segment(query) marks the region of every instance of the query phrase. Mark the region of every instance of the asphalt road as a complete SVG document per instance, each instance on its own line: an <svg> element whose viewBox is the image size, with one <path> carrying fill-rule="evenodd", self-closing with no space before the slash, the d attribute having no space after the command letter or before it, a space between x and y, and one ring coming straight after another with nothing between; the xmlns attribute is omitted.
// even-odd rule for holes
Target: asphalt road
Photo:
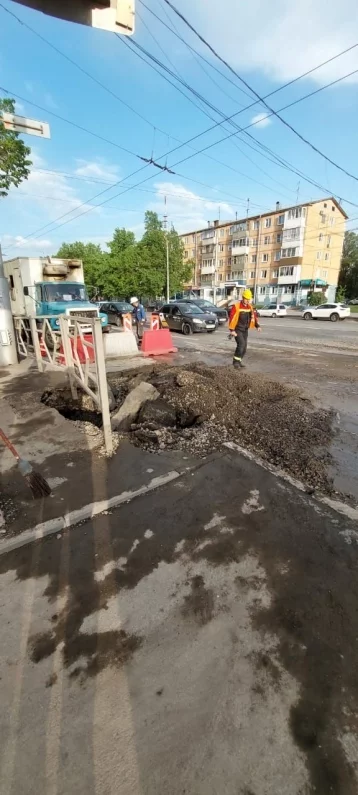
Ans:
<svg viewBox="0 0 358 795"><path fill-rule="evenodd" d="M2 795L356 795L358 784L358 677L356 661L358 629L357 535L354 523L234 452L219 453L170 485L78 526L0 558L0 617L2 633L0 668L0 788Z"/></svg>
<svg viewBox="0 0 358 795"><path fill-rule="evenodd" d="M250 345L263 348L267 346L273 347L277 346L301 348L302 346L307 350L313 350L320 348L336 350L340 349L358 355L358 322L346 321L335 323L319 321L305 321L299 318L286 317L278 319L260 318L262 329L261 336L251 331L250 336ZM214 335L201 333L185 338L185 345L190 344L194 347L200 347L204 349L213 349L219 346L225 345L228 333L227 326L217 329ZM176 344L182 347L183 343L183 336L175 333Z"/></svg>

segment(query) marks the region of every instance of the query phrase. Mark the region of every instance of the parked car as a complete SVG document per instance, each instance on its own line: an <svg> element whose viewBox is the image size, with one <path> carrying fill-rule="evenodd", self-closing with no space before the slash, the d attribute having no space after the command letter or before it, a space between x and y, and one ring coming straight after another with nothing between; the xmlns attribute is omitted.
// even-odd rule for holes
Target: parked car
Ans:
<svg viewBox="0 0 358 795"><path fill-rule="evenodd" d="M187 300L187 303L194 304L196 305L205 312L214 313L216 316L220 325L226 323L228 319L228 311L224 308L218 307L214 304L204 299L196 298L191 298Z"/></svg>
<svg viewBox="0 0 358 795"><path fill-rule="evenodd" d="M350 316L350 308L346 304L338 303L326 303L317 306L307 307L303 310L302 315L303 319L307 321L309 320L316 319L329 320L336 323L339 320L343 320Z"/></svg>
<svg viewBox="0 0 358 795"><path fill-rule="evenodd" d="M197 332L206 332L211 333L215 331L218 325L218 321L215 314L205 312L199 307L194 304L187 302L175 302L177 303L166 304L161 307L160 312L160 317L162 326L167 327L171 330L175 330L180 331L186 335Z"/></svg>
<svg viewBox="0 0 358 795"><path fill-rule="evenodd" d="M352 299L347 302L349 306L350 305L358 305L358 298L353 298L355 299Z"/></svg>
<svg viewBox="0 0 358 795"><path fill-rule="evenodd" d="M268 305L261 308L257 312L258 316L275 318L278 317L283 317L287 315L287 307L283 304L272 303Z"/></svg>
<svg viewBox="0 0 358 795"><path fill-rule="evenodd" d="M99 305L100 309L108 315L109 324L119 326L123 325L123 318L122 320L124 314L133 314L133 306L125 301L116 301L114 302L100 302Z"/></svg>

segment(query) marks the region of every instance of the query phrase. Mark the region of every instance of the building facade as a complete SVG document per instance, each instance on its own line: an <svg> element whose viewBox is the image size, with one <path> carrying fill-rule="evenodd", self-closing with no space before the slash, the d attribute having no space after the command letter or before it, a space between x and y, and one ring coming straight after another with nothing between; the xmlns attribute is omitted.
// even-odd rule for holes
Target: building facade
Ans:
<svg viewBox="0 0 358 795"><path fill-rule="evenodd" d="M265 303L278 300L288 304L296 304L304 301L311 290L325 290L326 301L334 301L337 287L347 215L334 198L327 198L283 209L277 203L274 211L230 222L209 222L206 228L182 235L185 259L193 261L193 274L190 288L204 297L217 300L238 296L245 285L251 289L256 303Z"/></svg>

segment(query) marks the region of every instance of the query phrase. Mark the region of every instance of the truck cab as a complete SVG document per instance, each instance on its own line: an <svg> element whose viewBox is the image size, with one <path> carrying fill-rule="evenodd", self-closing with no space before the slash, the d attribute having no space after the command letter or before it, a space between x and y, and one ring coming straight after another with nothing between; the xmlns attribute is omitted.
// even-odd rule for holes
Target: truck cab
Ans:
<svg viewBox="0 0 358 795"><path fill-rule="evenodd" d="M59 327L59 320L55 317L64 314L70 318L85 317L100 317L103 330L108 330L108 317L89 301L86 287L84 283L83 265L81 260L68 260L50 257L42 258L17 258L4 263L4 272L9 283L11 307L13 316L29 317L54 316L49 318L49 324L55 332Z"/></svg>

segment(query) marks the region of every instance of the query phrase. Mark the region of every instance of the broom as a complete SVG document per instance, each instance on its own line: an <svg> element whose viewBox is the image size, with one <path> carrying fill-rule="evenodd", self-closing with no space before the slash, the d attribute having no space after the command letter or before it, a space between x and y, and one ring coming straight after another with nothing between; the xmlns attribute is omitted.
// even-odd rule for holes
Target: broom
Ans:
<svg viewBox="0 0 358 795"><path fill-rule="evenodd" d="M6 446L17 460L20 473L25 479L31 491L34 498L38 498L47 496L51 494L51 489L49 485L42 475L35 471L29 462L21 458L14 447L1 428L0 429L0 437Z"/></svg>

